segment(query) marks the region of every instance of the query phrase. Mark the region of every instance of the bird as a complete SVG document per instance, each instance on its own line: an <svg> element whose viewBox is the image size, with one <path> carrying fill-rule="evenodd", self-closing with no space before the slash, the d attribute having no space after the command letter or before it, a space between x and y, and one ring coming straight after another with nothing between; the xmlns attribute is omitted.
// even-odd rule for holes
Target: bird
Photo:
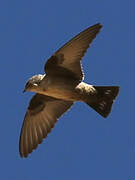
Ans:
<svg viewBox="0 0 135 180"><path fill-rule="evenodd" d="M92 108L103 117L106 118L111 111L113 103L115 99L119 92L120 86L96 86L88 84L84 82L84 75L81 62L82 58L86 52L90 45L93 40L102 28L101 22L89 27L74 37L53 54L47 61L44 67L45 74L39 74L32 77L28 80L25 86L24 92L28 91L36 93L35 94L30 101L30 102L26 112L21 130L19 144L19 148L20 156L26 158L32 151L36 149L38 145L42 143L43 139L46 138L60 117L62 115L76 102L78 101L86 103L88 106Z"/></svg>

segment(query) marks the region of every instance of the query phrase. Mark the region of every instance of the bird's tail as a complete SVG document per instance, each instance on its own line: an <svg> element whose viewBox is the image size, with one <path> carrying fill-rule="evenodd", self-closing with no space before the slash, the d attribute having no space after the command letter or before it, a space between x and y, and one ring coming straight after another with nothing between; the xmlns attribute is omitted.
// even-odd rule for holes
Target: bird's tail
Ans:
<svg viewBox="0 0 135 180"><path fill-rule="evenodd" d="M111 111L112 105L114 101L114 100L118 94L119 90L119 87L117 86L94 86L94 88L95 88L97 92L96 97L97 100L95 102L91 102L91 96L88 97L86 101L86 103L102 116L105 117L107 117Z"/></svg>

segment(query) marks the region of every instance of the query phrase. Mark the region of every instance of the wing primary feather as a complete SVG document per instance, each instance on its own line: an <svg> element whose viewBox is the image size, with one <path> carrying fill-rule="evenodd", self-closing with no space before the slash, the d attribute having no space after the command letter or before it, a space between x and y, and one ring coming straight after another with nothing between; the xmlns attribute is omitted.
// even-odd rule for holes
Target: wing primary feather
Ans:
<svg viewBox="0 0 135 180"><path fill-rule="evenodd" d="M57 120L57 119L74 103L61 100L57 100L52 98L51 99L45 96L41 98L41 96L37 94L37 95L34 96L32 100L32 106L29 107L26 113L21 131L20 140L20 146L19 148L21 157L26 157L38 146L53 128ZM38 101L38 95L40 103L36 102ZM36 103L39 106L37 107L36 107ZM34 112L34 108L36 108L36 109ZM43 98L43 103L42 101ZM45 105L43 104L46 103ZM43 107L44 105L44 109Z"/></svg>
<svg viewBox="0 0 135 180"><path fill-rule="evenodd" d="M43 138L42 134L39 123L37 122L35 122L36 126L37 137L38 139L38 144L40 144L41 143Z"/></svg>
<svg viewBox="0 0 135 180"><path fill-rule="evenodd" d="M23 142L23 153L24 157L27 157L28 151L28 142L27 129L28 131L27 127L27 123L26 121L24 129Z"/></svg>
<svg viewBox="0 0 135 180"><path fill-rule="evenodd" d="M43 119L41 119L40 122L41 130L42 128L43 137L44 139L47 135L47 128L45 123Z"/></svg>

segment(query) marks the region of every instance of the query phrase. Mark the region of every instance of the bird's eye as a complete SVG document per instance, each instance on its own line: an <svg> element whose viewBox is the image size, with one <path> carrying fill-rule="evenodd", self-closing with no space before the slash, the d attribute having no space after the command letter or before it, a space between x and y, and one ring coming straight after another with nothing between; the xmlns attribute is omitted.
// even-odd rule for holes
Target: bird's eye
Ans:
<svg viewBox="0 0 135 180"><path fill-rule="evenodd" d="M32 84L35 86L38 86L37 83Z"/></svg>

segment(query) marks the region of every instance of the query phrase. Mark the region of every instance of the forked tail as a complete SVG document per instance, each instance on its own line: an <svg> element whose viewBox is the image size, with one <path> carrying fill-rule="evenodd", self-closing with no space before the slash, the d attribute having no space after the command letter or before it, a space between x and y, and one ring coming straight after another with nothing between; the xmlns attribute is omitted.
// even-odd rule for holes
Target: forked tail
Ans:
<svg viewBox="0 0 135 180"><path fill-rule="evenodd" d="M96 90L97 91L96 100L95 102L90 102L92 101L88 99L90 98L88 98L86 103L102 116L105 117L107 117L111 111L112 105L114 101L114 100L118 94L119 90L119 87L117 86L94 86L94 87Z"/></svg>

